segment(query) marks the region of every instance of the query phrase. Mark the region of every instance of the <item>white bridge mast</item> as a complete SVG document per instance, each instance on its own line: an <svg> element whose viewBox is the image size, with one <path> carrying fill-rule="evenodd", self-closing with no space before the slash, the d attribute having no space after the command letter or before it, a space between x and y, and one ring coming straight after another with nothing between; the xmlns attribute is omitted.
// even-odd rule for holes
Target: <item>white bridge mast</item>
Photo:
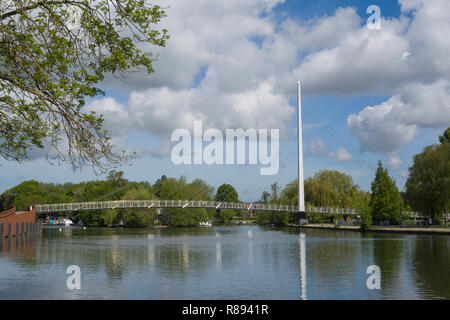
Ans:
<svg viewBox="0 0 450 320"><path fill-rule="evenodd" d="M302 134L302 129L301 106L301 86L300 81L297 82L298 92L298 130L298 187L298 204L299 212L305 212L304 195L304 182L303 161L303 157Z"/></svg>

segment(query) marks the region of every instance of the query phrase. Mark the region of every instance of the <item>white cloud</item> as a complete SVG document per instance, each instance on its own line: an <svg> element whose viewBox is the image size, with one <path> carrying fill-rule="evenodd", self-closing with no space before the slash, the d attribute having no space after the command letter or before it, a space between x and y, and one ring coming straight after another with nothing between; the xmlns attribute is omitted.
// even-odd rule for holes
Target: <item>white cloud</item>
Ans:
<svg viewBox="0 0 450 320"><path fill-rule="evenodd" d="M352 160L352 155L348 152L346 148L342 147L340 147L333 153L332 151L329 156L338 161L348 161Z"/></svg>
<svg viewBox="0 0 450 320"><path fill-rule="evenodd" d="M364 26L355 25L340 37L338 43L334 46L317 51L313 50L308 52L300 64L285 76L285 85L299 78L304 84L305 91L315 93L359 94L370 92L378 94L395 94L397 89L411 82L431 82L450 77L450 60L448 54L450 50L450 44L447 33L442 30L450 30L450 2L446 0L427 0L413 1L401 0L402 15L397 19L382 19L380 30L370 30Z"/></svg>
<svg viewBox="0 0 450 320"><path fill-rule="evenodd" d="M379 30L372 30L362 27L345 34L345 38L335 47L314 52L307 55L299 66L287 76L286 81L290 83L294 79L302 79L305 91L315 93L326 93L353 94L363 92L377 92L390 91L393 85L399 81L411 78L415 70L408 67L408 60L400 60L404 53L410 50L408 41L401 35L401 31L406 27L402 21L383 21L383 28Z"/></svg>
<svg viewBox="0 0 450 320"><path fill-rule="evenodd" d="M448 125L450 117L450 82L442 80L428 85L417 83L413 83L401 88L400 94L392 97L380 105L367 107L357 114L350 115L347 120L347 125L353 135L357 136L360 142L361 151L371 151L383 153L390 153L396 151L402 146L411 142L417 133L419 127L439 127Z"/></svg>
<svg viewBox="0 0 450 320"><path fill-rule="evenodd" d="M146 90L132 93L128 105L133 116L140 127L157 136L165 136L177 128L192 128L194 119L204 121L204 125L220 129L231 128L276 128L283 129L286 122L290 120L295 111L286 98L274 91L273 83L268 80L255 89L233 93L222 93L214 87L201 86L197 88L176 91L166 87Z"/></svg>
<svg viewBox="0 0 450 320"><path fill-rule="evenodd" d="M132 126L132 120L125 106L114 99L108 97L102 99L96 100L86 106L85 111L89 112L93 111L99 114L103 115L104 120L104 129L108 130L109 134L114 137L120 136L124 136Z"/></svg>
<svg viewBox="0 0 450 320"><path fill-rule="evenodd" d="M347 149L341 146L334 152L327 152L328 148L322 139L318 137L317 137L311 141L308 147L308 150L307 154L309 155L327 157L331 158L337 161L348 161L352 160L352 156L347 150Z"/></svg>
<svg viewBox="0 0 450 320"><path fill-rule="evenodd" d="M286 137L285 125L291 118L295 111L293 107L289 105L287 98L275 92L273 82L269 80L262 83L257 89L234 93L222 93L214 87L203 86L184 90L175 90L165 87L132 92L126 107L111 98L102 99L95 101L87 107L87 110L93 110L105 116L105 126L118 141L131 128L142 130L160 138L160 145L150 153L155 156L161 156L170 154L169 144L171 132L178 128L185 128L192 131L194 120L203 121L203 129L216 128L224 131L228 128L255 128L280 129L281 136Z"/></svg>
<svg viewBox="0 0 450 320"><path fill-rule="evenodd" d="M308 149L308 154L311 155L325 155L327 150L327 147L321 138L317 137L315 139L310 142Z"/></svg>
<svg viewBox="0 0 450 320"><path fill-rule="evenodd" d="M397 170L399 167L403 162L398 155L393 155L393 156L389 158L388 163L387 163L389 167L393 170Z"/></svg>

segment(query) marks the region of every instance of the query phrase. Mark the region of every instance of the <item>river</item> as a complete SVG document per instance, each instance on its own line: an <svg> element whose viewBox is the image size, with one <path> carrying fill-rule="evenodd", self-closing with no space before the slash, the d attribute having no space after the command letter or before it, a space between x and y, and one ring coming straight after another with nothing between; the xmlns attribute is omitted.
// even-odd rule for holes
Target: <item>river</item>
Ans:
<svg viewBox="0 0 450 320"><path fill-rule="evenodd" d="M245 225L190 228L113 229L109 228L44 228L41 235L4 241L0 246L0 299L450 299L450 237L443 235L433 235L379 234L325 230L276 229ZM71 274L65 273L70 265L79 266L81 289L69 290L66 283ZM373 265L380 267L380 289L369 289L367 285L367 268Z"/></svg>

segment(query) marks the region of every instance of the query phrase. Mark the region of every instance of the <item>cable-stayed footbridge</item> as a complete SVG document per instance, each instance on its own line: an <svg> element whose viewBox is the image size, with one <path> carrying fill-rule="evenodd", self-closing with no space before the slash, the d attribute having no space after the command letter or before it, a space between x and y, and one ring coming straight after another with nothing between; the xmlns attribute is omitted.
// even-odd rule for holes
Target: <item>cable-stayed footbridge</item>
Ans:
<svg viewBox="0 0 450 320"><path fill-rule="evenodd" d="M257 203L233 202L224 202L197 200L118 200L114 201L102 201L86 202L70 203L42 204L36 205L36 213L48 213L69 212L91 210L119 209L158 208L195 208L218 209L243 210L255 211L290 212L299 212L298 206L294 205L269 204ZM359 213L357 209L343 208L307 207L305 212L312 213L337 214L344 215L355 215Z"/></svg>

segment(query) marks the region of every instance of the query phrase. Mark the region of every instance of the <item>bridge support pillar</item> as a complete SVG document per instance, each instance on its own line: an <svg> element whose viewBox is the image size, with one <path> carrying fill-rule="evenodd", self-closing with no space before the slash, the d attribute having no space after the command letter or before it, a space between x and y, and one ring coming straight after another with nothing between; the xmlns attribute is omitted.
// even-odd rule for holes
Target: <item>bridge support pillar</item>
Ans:
<svg viewBox="0 0 450 320"><path fill-rule="evenodd" d="M300 226L305 223L308 224L308 221L306 212L299 212L298 215L298 222Z"/></svg>

